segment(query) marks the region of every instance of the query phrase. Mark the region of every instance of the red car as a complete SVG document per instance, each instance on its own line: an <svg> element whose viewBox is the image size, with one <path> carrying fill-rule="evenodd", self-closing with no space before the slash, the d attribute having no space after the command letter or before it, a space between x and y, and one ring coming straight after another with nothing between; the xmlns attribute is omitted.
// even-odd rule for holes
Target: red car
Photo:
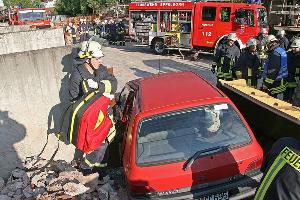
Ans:
<svg viewBox="0 0 300 200"><path fill-rule="evenodd" d="M248 125L232 101L215 87L193 72L163 73L152 77L143 78L128 82L120 94L118 102L118 109L124 130L122 149L122 158L129 199L215 199L221 200L230 199L242 199L253 195L262 175L259 170L262 164L263 152Z"/></svg>

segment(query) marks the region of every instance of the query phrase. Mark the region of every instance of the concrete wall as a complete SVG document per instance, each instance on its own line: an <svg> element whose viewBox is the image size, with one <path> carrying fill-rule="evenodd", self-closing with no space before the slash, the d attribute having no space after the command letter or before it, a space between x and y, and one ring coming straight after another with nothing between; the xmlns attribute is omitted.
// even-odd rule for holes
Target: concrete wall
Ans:
<svg viewBox="0 0 300 200"><path fill-rule="evenodd" d="M10 26L0 27L0 34L9 33L15 32L28 31L30 30L30 25L16 25L14 26Z"/></svg>
<svg viewBox="0 0 300 200"><path fill-rule="evenodd" d="M68 82L69 75L73 69L72 65L71 50L70 46L59 47L4 55L0 55L0 151L0 176L7 178L8 172L19 164L27 156L36 155L41 152L47 140L47 131L50 133L57 131L59 124L61 111L67 106ZM61 142L59 150L55 158L58 159L65 159L70 162L73 158L74 149L72 145L68 146ZM42 156L46 158L50 158L57 146L56 138L50 135L48 144Z"/></svg>
<svg viewBox="0 0 300 200"><path fill-rule="evenodd" d="M28 31L20 32L15 32L3 34L0 35L0 55L26 51L41 49L55 47L64 46L65 44L63 32L62 28L58 29L45 29Z"/></svg>

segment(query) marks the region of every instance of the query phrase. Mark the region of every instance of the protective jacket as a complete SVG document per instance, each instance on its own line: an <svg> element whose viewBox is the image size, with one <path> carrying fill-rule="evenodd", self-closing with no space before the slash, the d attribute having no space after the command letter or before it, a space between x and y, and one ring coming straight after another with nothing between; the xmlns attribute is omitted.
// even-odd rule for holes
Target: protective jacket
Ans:
<svg viewBox="0 0 300 200"><path fill-rule="evenodd" d="M252 86L256 87L257 85L257 80L259 75L260 63L259 55L257 53L253 54L247 49L246 50L242 52L240 57L239 58L235 67L237 76L240 74L241 74L242 78L246 80L248 86Z"/></svg>
<svg viewBox="0 0 300 200"><path fill-rule="evenodd" d="M288 75L288 79L287 77L288 86L286 87L292 88L296 88L297 84L299 83L300 73L300 55L297 55L295 54L291 51L290 50L287 54L287 59Z"/></svg>
<svg viewBox="0 0 300 200"><path fill-rule="evenodd" d="M240 49L234 44L230 46L227 44L222 44L217 48L216 53L214 59L213 65L216 65L217 67L217 71L216 71L218 79L231 80L234 78L234 74L233 72L235 64L240 55Z"/></svg>
<svg viewBox="0 0 300 200"><path fill-rule="evenodd" d="M296 200L300 199L300 142L293 138L282 138L275 143L270 151L266 155L262 165L261 170L264 175L258 188L256 192L254 200Z"/></svg>
<svg viewBox="0 0 300 200"><path fill-rule="evenodd" d="M268 89L270 94L273 95L281 93L285 91L287 86L286 79L288 77L287 62L287 55L284 49L280 48L277 44L268 51L268 57L264 64L263 68L263 73L262 77L263 77L264 84Z"/></svg>
<svg viewBox="0 0 300 200"><path fill-rule="evenodd" d="M69 90L70 98L71 101L77 100L86 93L87 90L89 90L88 85L82 80L92 79L97 82L99 87L98 89L100 93L108 92L109 93L115 93L117 89L117 79L112 75L108 73L107 68L108 67L102 66L101 66L97 69L96 69L94 74L92 74L82 65L80 65L76 67L71 75L70 80L70 86Z"/></svg>

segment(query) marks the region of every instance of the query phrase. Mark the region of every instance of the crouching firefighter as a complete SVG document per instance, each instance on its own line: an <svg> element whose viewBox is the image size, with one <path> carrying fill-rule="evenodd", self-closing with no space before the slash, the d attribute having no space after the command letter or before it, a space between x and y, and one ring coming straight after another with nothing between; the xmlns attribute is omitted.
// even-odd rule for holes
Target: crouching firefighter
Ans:
<svg viewBox="0 0 300 200"><path fill-rule="evenodd" d="M227 38L227 42L218 46L216 50L216 52L212 66L212 73L216 73L217 79L228 80L233 80L235 74L233 74L233 69L238 58L239 58L240 54L240 49L235 45L235 41L238 39L235 33L230 33Z"/></svg>
<svg viewBox="0 0 300 200"><path fill-rule="evenodd" d="M261 180L260 185L257 190L255 195L254 200L300 200L300 141L293 138L285 137L287 138L282 138L276 141L270 150L265 157L262 165L261 170L264 174Z"/></svg>
<svg viewBox="0 0 300 200"><path fill-rule="evenodd" d="M235 67L236 67L236 72L237 78L241 78L245 79L248 86L257 88L257 82L259 74L259 69L261 64L257 50L257 43L256 39L251 39L247 41L247 46L239 58Z"/></svg>
<svg viewBox="0 0 300 200"><path fill-rule="evenodd" d="M264 64L262 77L263 79L263 83L267 90L270 96L277 97L278 94L283 93L286 89L287 85L287 81L286 80L288 76L287 61L287 55L284 49L280 48L274 35L268 35L266 41L267 49L268 56Z"/></svg>
<svg viewBox="0 0 300 200"><path fill-rule="evenodd" d="M72 101L76 101L72 106L70 118L70 126L68 135L69 142L73 144L84 153L83 158L80 164L80 168L85 175L92 173L93 169L99 171L108 164L102 162L106 153L107 155L107 148L114 138L115 134L115 128L113 120L113 113L110 104L117 87L117 79L111 74L109 74L107 68L103 66L100 59L104 56L100 44L94 41L86 41L82 43L80 51L78 55L84 61L83 64L77 66L72 73L70 79L70 84L69 93Z"/></svg>

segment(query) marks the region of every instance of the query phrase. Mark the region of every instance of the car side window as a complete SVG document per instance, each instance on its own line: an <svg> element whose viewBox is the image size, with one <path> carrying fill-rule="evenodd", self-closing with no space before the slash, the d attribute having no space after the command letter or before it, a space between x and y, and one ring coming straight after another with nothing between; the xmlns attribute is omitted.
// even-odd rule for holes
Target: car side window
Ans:
<svg viewBox="0 0 300 200"><path fill-rule="evenodd" d="M230 17L231 9L230 7L221 7L220 12L220 21L224 22L228 22L230 21Z"/></svg>
<svg viewBox="0 0 300 200"><path fill-rule="evenodd" d="M202 12L202 20L205 21L215 21L216 15L216 7L203 7Z"/></svg>

